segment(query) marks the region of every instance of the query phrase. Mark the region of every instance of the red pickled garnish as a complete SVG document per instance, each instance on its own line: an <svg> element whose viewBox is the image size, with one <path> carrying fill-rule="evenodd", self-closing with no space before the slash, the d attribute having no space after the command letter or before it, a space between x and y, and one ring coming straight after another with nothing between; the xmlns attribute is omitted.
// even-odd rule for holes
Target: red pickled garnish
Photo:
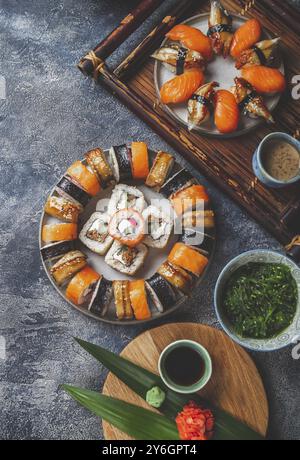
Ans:
<svg viewBox="0 0 300 460"><path fill-rule="evenodd" d="M187 405L184 406L182 412L179 413L176 418L176 422L179 434L181 440L207 440L211 439L213 435L214 421L214 417L211 411L206 409L205 410L198 406L191 400Z"/></svg>

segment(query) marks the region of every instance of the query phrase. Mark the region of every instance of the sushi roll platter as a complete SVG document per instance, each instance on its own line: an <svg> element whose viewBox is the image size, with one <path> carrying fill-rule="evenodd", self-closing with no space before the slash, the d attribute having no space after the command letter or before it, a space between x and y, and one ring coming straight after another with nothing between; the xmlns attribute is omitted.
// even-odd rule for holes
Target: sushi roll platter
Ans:
<svg viewBox="0 0 300 460"><path fill-rule="evenodd" d="M163 151L154 152L143 142L133 142L128 145L114 146L107 150L97 148L86 153L83 159L74 162L56 184L47 199L42 214L39 239L42 262L48 276L54 286L67 301L83 313L101 321L120 324L131 324L156 318L169 314L181 306L192 291L201 281L213 256L215 241L215 217L207 191L190 173L175 162L173 156Z"/></svg>
<svg viewBox="0 0 300 460"><path fill-rule="evenodd" d="M244 134L262 122L275 123L271 113L277 105L286 86L283 63L280 56L278 44L281 38L272 36L262 28L259 20L233 15L224 8L219 0L212 0L210 13L201 14L188 19L181 24L175 25L167 34L160 47L151 56L155 60L154 79L158 98L163 108L179 122L187 126L188 130L221 137L232 137Z"/></svg>

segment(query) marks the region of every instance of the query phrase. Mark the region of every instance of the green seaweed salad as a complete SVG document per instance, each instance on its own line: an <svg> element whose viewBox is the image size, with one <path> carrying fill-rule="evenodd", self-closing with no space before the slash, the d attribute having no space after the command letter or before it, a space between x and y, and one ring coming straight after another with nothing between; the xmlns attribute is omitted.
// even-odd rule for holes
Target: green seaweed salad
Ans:
<svg viewBox="0 0 300 460"><path fill-rule="evenodd" d="M291 273L290 268L284 264L262 263L248 263L235 271L225 287L223 306L225 313L237 332L244 337L263 339L274 337L291 324L295 315L298 301L298 293L297 284Z"/></svg>

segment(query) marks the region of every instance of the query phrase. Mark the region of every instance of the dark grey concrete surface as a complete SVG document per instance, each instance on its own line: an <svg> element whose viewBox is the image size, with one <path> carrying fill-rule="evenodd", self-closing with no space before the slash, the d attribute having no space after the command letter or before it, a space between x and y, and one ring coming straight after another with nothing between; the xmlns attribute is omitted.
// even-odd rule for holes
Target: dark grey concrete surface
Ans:
<svg viewBox="0 0 300 460"><path fill-rule="evenodd" d="M128 328L109 326L88 319L71 308L52 288L41 266L38 248L38 231L41 209L49 189L70 163L92 147L99 145L104 147L137 139L145 140L153 148L169 148L167 144L102 88L83 78L74 65L80 56L111 30L136 2L116 0L0 0L0 75L6 79L8 97L0 102L1 169L0 180L1 220L0 301L0 439L99 439L102 435L100 421L80 407L58 388L62 382L99 390L107 372L78 347L72 337L78 336L118 352L134 337L146 328L138 326ZM205 281L180 313L171 317L169 321L194 321L219 327L213 308L212 294L216 279L222 267L234 256L248 249L259 248L280 249L280 245L211 184L204 179L215 202L219 225L219 239L215 261ZM269 434L270 438L297 439L300 434L299 403L299 361L292 360L290 348L267 354L251 353L264 381L270 405L270 425ZM112 61L116 62L143 34L140 29L134 39L130 39ZM155 21L155 16L144 25L148 30ZM6 355L5 360L1 349L4 339L6 343Z"/></svg>

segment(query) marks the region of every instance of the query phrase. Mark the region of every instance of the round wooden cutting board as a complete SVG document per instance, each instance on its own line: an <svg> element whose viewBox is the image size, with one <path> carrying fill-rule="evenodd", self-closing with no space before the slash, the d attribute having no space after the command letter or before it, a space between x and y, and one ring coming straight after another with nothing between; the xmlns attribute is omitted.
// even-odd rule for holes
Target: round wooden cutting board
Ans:
<svg viewBox="0 0 300 460"><path fill-rule="evenodd" d="M224 333L214 328L200 324L188 323L174 323L158 327L145 332L140 335L128 344L120 355L153 372L158 373L157 368L158 359L161 352L167 345L176 340L183 339L189 339L201 343L208 351L212 357L213 371L212 378L205 388L200 392L201 395L238 418L263 435L266 435L268 423L268 404L263 384L256 367L252 360L245 350L235 343ZM115 377L110 372L103 387L103 393L149 409L149 405ZM104 421L103 423L104 435L106 440L127 440L133 439Z"/></svg>

